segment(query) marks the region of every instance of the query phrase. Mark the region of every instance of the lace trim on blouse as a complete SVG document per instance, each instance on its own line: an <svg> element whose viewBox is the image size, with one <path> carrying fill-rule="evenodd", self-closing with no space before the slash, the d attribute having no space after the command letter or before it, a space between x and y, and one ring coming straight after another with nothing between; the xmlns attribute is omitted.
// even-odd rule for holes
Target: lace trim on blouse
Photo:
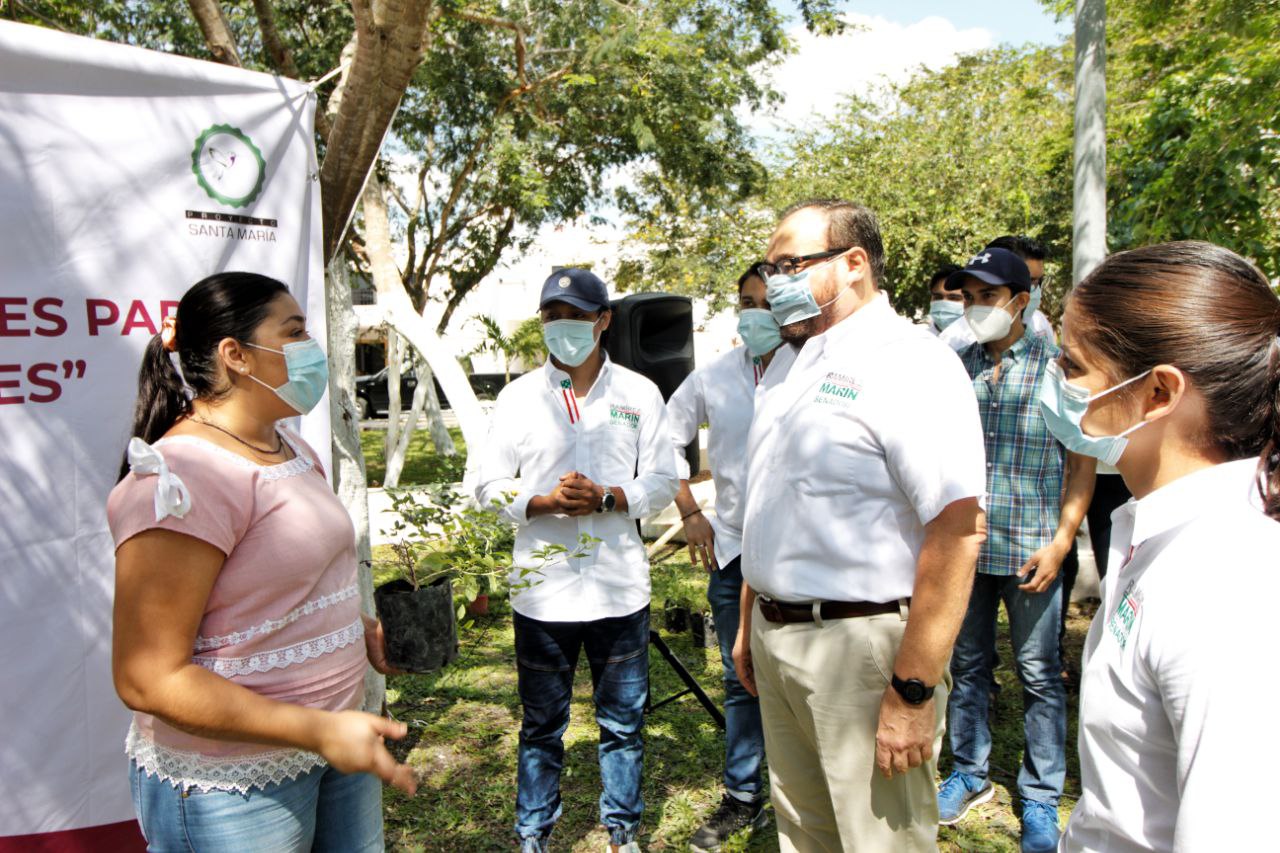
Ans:
<svg viewBox="0 0 1280 853"><path fill-rule="evenodd" d="M224 677L240 676L280 669L331 653L361 640L364 635L362 620L358 618L353 623L339 630L292 646L238 658L217 658L194 656L192 662Z"/></svg>
<svg viewBox="0 0 1280 853"><path fill-rule="evenodd" d="M196 639L194 648L197 652L214 650L228 646L241 644L255 637L265 636L276 632L302 618L357 596L359 591L356 583L331 594L310 600L278 619L269 619L244 631L233 632L229 634L207 637L201 636Z"/></svg>
<svg viewBox="0 0 1280 853"><path fill-rule="evenodd" d="M174 784L208 791L221 790L247 793L252 789L291 780L327 763L319 754L297 749L275 749L253 754L221 758L161 746L144 736L135 723L130 726L125 745L125 752L146 772Z"/></svg>

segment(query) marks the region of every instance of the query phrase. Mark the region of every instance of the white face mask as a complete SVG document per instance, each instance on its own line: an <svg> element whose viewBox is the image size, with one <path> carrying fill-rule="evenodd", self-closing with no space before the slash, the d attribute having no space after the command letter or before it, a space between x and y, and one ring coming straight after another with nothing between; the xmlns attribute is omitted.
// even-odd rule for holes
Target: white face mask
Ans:
<svg viewBox="0 0 1280 853"><path fill-rule="evenodd" d="M1004 309L1016 299L1017 293L1001 306L985 306L973 305L966 309L965 318L972 330L978 343L983 343L1002 339L1008 335L1012 327L1013 315Z"/></svg>

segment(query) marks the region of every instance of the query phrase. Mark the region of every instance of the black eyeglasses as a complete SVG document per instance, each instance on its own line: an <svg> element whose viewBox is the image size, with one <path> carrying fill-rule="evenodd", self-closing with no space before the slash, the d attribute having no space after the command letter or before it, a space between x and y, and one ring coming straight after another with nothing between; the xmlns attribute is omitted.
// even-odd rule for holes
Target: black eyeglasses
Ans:
<svg viewBox="0 0 1280 853"><path fill-rule="evenodd" d="M792 275L799 271L801 267L815 261L833 258L848 251L854 247L844 247L806 255L785 257L775 262L761 261L754 267L767 278L773 275Z"/></svg>

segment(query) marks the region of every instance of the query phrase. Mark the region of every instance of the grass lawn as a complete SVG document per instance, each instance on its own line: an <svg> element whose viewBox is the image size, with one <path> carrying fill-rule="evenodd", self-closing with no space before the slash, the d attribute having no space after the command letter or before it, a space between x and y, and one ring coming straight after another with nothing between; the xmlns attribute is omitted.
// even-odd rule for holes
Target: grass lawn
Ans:
<svg viewBox="0 0 1280 853"><path fill-rule="evenodd" d="M388 703L393 714L410 725L410 736L391 748L419 771L422 784L415 799L386 789L386 826L388 849L402 851L479 851L512 849L519 708L510 613L505 602L493 602L491 613L461 632L461 658L440 674L389 678ZM640 846L648 850L685 850L685 841L719 801L723 744L721 733L692 697L686 697L650 715L645 729L644 816ZM999 680L1003 688L996 720L992 764L997 799L973 811L960 827L941 831L940 846L945 851L1017 851L1018 823L1009 792L1015 785L1022 741L1021 696L1012 667L1007 628L1001 621ZM571 724L565 736L566 762L562 783L564 813L553 838L555 849L598 852L606 848L607 836L597 824L599 781L589 673L584 658L577 673ZM706 587L701 571L688 565L686 551L673 551L654 566L654 625L661 624L660 603L667 597L700 599ZM717 702L722 702L719 650L695 648L688 631L675 635L662 630L666 641ZM1064 820L1079 791L1079 772L1075 749L1076 696L1070 698L1067 795L1062 812ZM651 653L651 690L656 700L674 693L682 686L659 655ZM773 826L752 838L731 843L725 850L777 850ZM1088 617L1074 610L1068 630L1071 657L1078 661ZM949 758L943 755L943 773L949 769Z"/></svg>
<svg viewBox="0 0 1280 853"><path fill-rule="evenodd" d="M450 429L458 454L452 457L445 457L437 455L427 429L416 429L411 437L400 481L401 486L456 482L462 479L466 461L466 446L460 429L455 427ZM366 429L361 432L361 442L366 464L367 478L369 486L382 486L386 471L386 429Z"/></svg>

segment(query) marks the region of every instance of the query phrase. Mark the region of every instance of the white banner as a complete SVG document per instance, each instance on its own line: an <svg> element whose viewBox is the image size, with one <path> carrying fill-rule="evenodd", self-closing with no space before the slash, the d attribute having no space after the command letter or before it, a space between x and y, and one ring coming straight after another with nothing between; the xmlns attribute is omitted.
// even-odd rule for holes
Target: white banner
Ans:
<svg viewBox="0 0 1280 853"><path fill-rule="evenodd" d="M284 280L308 312L310 333L325 341L319 188L312 131L314 98L296 81L0 21L0 458L0 836L53 832L129 820L133 817L123 744L128 717L112 686L110 664L113 551L104 511L129 434L142 349L189 285L218 270L248 270ZM302 426L310 442L327 457L330 448L326 402Z"/></svg>

